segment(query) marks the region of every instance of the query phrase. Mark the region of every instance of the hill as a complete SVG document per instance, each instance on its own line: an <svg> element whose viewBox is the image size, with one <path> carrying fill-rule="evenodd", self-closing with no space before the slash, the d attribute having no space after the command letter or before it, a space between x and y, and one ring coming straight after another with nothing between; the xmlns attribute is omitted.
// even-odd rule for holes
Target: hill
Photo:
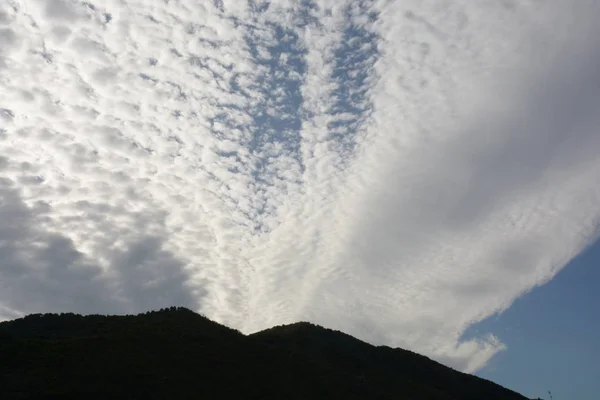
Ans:
<svg viewBox="0 0 600 400"><path fill-rule="evenodd" d="M0 396L3 400L26 399L311 399L481 400L525 400L523 396L486 380L458 372L413 352L381 346L373 346L340 332L305 323L276 327L247 336L212 321L187 309L173 308L131 316L113 316L62 314L36 314L12 321L0 323Z"/></svg>

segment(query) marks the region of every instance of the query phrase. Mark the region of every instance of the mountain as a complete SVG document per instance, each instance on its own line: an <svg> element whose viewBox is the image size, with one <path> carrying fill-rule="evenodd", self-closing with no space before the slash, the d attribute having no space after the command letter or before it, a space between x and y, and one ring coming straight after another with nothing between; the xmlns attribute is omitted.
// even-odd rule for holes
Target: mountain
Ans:
<svg viewBox="0 0 600 400"><path fill-rule="evenodd" d="M294 400L309 399L481 400L525 400L523 396L489 381L455 371L425 357L409 351L382 346L376 347L345 334L308 323L280 326L246 336L184 308L173 308L131 316L114 316L62 314L36 314L12 321L0 323L0 398L4 400L21 399L286 399Z"/></svg>

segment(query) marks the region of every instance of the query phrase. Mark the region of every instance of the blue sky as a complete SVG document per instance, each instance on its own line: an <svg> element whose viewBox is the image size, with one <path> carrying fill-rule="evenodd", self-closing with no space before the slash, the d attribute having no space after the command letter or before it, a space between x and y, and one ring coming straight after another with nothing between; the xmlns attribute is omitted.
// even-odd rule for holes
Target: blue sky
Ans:
<svg viewBox="0 0 600 400"><path fill-rule="evenodd" d="M545 360L542 346L553 348L555 357L575 357L579 348L550 345L594 330L568 331L586 321L583 306L571 304L586 292L567 278L581 267L561 268L594 240L600 218L600 90L598 86L600 5L594 0L503 1L369 0L170 0L9 0L0 2L0 237L0 320L35 312L132 313L176 305L189 307L219 322L248 333L276 325L306 320L344 331L368 342L412 349L461 370L486 374L518 390L539 392L507 374L531 359ZM548 387L547 361L530 383ZM493 316L516 300L513 307L497 318Z"/></svg>
<svg viewBox="0 0 600 400"><path fill-rule="evenodd" d="M600 276L600 242L597 242L567 265L554 279L520 298L505 312L473 326L467 333L479 330L495 332L508 347L508 351L498 354L477 375L496 382L531 397L549 398L547 391L551 391L555 400L596 400L600 391L600 369L598 359L600 352L600 294L598 287Z"/></svg>

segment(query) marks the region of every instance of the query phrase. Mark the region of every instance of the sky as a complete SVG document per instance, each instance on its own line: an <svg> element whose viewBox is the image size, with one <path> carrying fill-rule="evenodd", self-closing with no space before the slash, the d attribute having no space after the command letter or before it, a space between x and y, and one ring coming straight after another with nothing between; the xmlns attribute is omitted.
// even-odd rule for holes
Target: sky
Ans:
<svg viewBox="0 0 600 400"><path fill-rule="evenodd" d="M570 272L564 267L597 239L600 210L600 91L599 4L594 0L478 0L248 0L3 0L0 9L0 320L35 312L133 313L174 305L186 306L245 333L301 319L338 329L372 343L412 349L460 370L485 374L525 355L517 340L503 328L564 309L560 295L524 307Z"/></svg>
<svg viewBox="0 0 600 400"><path fill-rule="evenodd" d="M481 330L497 332L507 346L508 350L496 356L484 367L477 372L478 376L497 382L532 398L542 397L549 400L548 390L555 399L597 400L600 389L600 371L596 357L600 352L600 309L596 305L599 301L597 283L600 278L600 242L596 242L559 272L556 277L545 285L521 297L503 314L491 317L469 328L465 334L472 335Z"/></svg>

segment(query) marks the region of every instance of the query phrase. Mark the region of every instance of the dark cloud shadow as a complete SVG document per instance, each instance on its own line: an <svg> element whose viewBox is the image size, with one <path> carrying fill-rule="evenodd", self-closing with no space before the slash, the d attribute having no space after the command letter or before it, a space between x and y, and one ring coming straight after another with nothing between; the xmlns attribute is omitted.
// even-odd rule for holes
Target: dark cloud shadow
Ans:
<svg viewBox="0 0 600 400"><path fill-rule="evenodd" d="M32 207L25 204L12 180L0 177L0 268L0 312L3 307L23 313L47 312L107 313L124 314L176 305L197 308L199 299L196 294L192 295L187 283L188 277L184 269L184 264L171 253L163 249L163 239L156 236L148 236L141 232L135 242L127 245L125 251L111 255L109 273L105 273L101 267L77 250L71 239L59 233L45 231L39 227L50 207L42 203Z"/></svg>

